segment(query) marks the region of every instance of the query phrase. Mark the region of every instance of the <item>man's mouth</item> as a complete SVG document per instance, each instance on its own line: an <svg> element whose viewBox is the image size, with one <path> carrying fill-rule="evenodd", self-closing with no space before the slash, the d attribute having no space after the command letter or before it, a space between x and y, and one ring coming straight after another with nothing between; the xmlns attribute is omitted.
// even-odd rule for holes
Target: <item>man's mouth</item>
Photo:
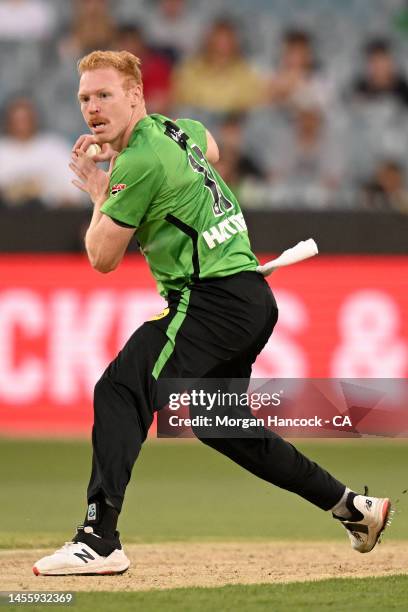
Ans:
<svg viewBox="0 0 408 612"><path fill-rule="evenodd" d="M106 121L98 119L96 119L91 121L90 120L89 124L92 130L97 133L103 131L106 125Z"/></svg>

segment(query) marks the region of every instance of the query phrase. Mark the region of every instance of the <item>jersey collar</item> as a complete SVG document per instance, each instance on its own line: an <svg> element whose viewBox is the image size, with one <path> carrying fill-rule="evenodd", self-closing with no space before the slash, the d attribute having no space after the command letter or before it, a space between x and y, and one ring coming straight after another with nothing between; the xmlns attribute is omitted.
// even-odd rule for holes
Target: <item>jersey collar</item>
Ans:
<svg viewBox="0 0 408 612"><path fill-rule="evenodd" d="M148 115L147 115L137 122L137 123L134 128L129 140L128 145L129 146L134 144L137 134L137 132L151 124L152 120L150 116Z"/></svg>

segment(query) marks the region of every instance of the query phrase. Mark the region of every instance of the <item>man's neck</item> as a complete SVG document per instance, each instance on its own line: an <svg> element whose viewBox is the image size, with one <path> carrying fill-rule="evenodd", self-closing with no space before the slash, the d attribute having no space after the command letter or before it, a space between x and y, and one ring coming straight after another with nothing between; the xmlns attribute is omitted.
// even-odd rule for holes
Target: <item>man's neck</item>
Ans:
<svg viewBox="0 0 408 612"><path fill-rule="evenodd" d="M145 106L137 107L132 114L128 126L123 134L119 138L115 143L112 143L112 147L119 152L126 148L134 129L138 122L148 115L147 114Z"/></svg>

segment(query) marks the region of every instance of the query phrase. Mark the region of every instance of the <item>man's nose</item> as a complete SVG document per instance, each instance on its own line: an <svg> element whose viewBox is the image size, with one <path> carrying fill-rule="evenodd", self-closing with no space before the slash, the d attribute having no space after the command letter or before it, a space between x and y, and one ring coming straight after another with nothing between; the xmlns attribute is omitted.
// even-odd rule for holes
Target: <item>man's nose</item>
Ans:
<svg viewBox="0 0 408 612"><path fill-rule="evenodd" d="M88 110L92 114L100 112L100 108L97 100L96 99L92 99L89 101Z"/></svg>

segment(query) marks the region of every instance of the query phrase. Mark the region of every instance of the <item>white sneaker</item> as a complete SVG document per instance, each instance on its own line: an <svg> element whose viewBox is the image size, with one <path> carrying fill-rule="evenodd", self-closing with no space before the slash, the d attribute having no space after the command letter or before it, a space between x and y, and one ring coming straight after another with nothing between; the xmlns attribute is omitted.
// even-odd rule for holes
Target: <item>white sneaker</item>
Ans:
<svg viewBox="0 0 408 612"><path fill-rule="evenodd" d="M341 523L347 530L351 543L353 549L361 553L365 553L369 552L374 548L386 526L390 524L391 520L390 515L392 514L391 503L388 498L382 498L370 497L362 495L356 495L353 500L354 507L361 513L362 517L360 520L341 520Z"/></svg>
<svg viewBox="0 0 408 612"><path fill-rule="evenodd" d="M115 549L112 553L105 557L98 554L86 544L79 542L71 542L66 543L53 554L44 557L35 563L33 567L34 575L107 575L122 574L128 569L130 562L122 549Z"/></svg>

